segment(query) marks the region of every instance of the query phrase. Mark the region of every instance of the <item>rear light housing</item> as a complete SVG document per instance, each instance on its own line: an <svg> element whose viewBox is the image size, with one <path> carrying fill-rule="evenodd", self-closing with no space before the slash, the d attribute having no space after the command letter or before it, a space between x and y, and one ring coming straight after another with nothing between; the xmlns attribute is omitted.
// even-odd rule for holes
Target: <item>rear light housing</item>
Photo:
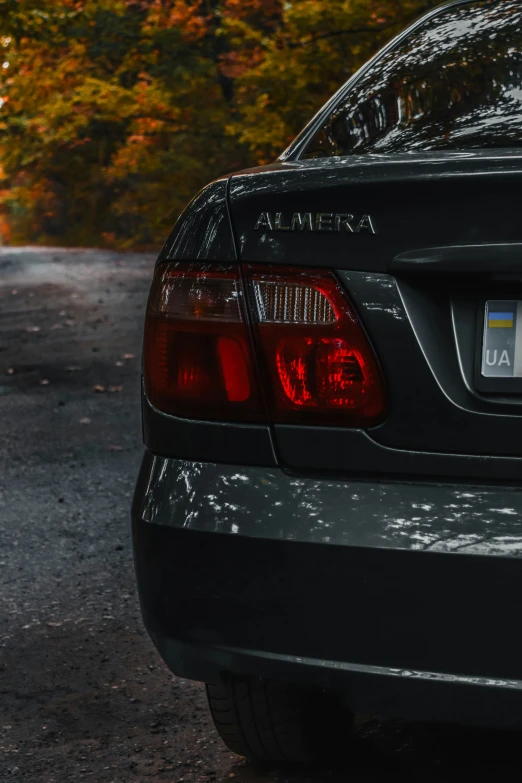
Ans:
<svg viewBox="0 0 522 783"><path fill-rule="evenodd" d="M168 413L194 418L227 421L270 421L284 423L369 427L381 422L385 414L385 392L379 365L361 324L345 293L331 272L322 270L246 265L241 270L230 266L176 263L157 267L149 299L145 329L144 362L146 390L152 405Z"/></svg>
<svg viewBox="0 0 522 783"><path fill-rule="evenodd" d="M245 270L254 301L255 331L264 377L270 380L265 386L272 420L280 422L367 427L378 422L384 414L385 402L383 382L377 360L354 310L333 274L325 270L259 267L247 266Z"/></svg>
<svg viewBox="0 0 522 783"><path fill-rule="evenodd" d="M176 263L157 266L148 302L144 343L144 372L147 395L154 407L171 414L192 418L218 420L264 421L266 417L259 392L250 334L247 326L240 277L237 269L226 266Z"/></svg>

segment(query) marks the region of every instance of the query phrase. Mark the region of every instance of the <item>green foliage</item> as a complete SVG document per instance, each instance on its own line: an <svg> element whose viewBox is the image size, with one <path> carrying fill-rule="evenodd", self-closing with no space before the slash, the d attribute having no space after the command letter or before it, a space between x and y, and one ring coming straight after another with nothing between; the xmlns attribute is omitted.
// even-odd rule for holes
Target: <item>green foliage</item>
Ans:
<svg viewBox="0 0 522 783"><path fill-rule="evenodd" d="M4 52L0 69L0 161L3 171L1 231L14 242L50 242L64 244L110 244L121 246L158 246L189 198L205 183L224 172L271 160L279 154L332 93L379 47L409 21L436 3L413 0L299 0L284 3L273 0L0 0L0 47Z"/></svg>

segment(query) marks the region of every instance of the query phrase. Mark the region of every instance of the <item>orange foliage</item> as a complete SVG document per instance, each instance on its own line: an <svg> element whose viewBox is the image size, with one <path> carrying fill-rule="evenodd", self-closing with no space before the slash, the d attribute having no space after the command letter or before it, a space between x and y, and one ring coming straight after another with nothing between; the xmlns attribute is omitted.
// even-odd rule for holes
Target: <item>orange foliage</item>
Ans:
<svg viewBox="0 0 522 783"><path fill-rule="evenodd" d="M248 0L248 3L243 0L226 0L223 4L223 12L239 19L252 22L258 20L264 27L276 21L280 20L282 8L282 2L279 0Z"/></svg>
<svg viewBox="0 0 522 783"><path fill-rule="evenodd" d="M0 2L0 48L9 68L0 68L0 161L4 171L0 176L0 240L83 244L98 243L125 246L157 246L193 193L216 175L274 159L322 104L352 72L409 19L438 0L236 0L11 0Z"/></svg>
<svg viewBox="0 0 522 783"><path fill-rule="evenodd" d="M204 13L204 0L196 0L192 2L185 0L175 0L172 8L167 18L166 26L181 28L183 37L186 41L195 42L202 39L208 32L211 19L210 15Z"/></svg>

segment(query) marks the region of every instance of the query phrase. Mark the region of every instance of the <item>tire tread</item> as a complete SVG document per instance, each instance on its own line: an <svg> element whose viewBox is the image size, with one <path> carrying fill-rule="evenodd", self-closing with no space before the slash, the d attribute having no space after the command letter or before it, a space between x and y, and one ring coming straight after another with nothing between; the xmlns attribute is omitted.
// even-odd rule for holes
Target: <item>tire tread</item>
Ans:
<svg viewBox="0 0 522 783"><path fill-rule="evenodd" d="M350 720L345 710L324 693L311 691L290 684L253 678L232 678L219 685L207 685L207 694L210 711L219 735L230 750L257 763L298 764L314 762L335 751L334 745L340 735L340 730L349 728Z"/></svg>

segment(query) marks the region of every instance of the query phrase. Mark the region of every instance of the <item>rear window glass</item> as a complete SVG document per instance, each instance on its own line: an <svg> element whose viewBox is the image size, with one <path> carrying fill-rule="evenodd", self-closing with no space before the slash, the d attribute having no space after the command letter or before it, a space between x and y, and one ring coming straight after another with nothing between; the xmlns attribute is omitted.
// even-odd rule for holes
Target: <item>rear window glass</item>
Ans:
<svg viewBox="0 0 522 783"><path fill-rule="evenodd" d="M517 147L522 143L522 0L500 0L491 3L486 0L447 9L429 20L376 62L334 110L306 147L304 158L371 153L385 153L433 150L463 150L477 148Z"/></svg>

